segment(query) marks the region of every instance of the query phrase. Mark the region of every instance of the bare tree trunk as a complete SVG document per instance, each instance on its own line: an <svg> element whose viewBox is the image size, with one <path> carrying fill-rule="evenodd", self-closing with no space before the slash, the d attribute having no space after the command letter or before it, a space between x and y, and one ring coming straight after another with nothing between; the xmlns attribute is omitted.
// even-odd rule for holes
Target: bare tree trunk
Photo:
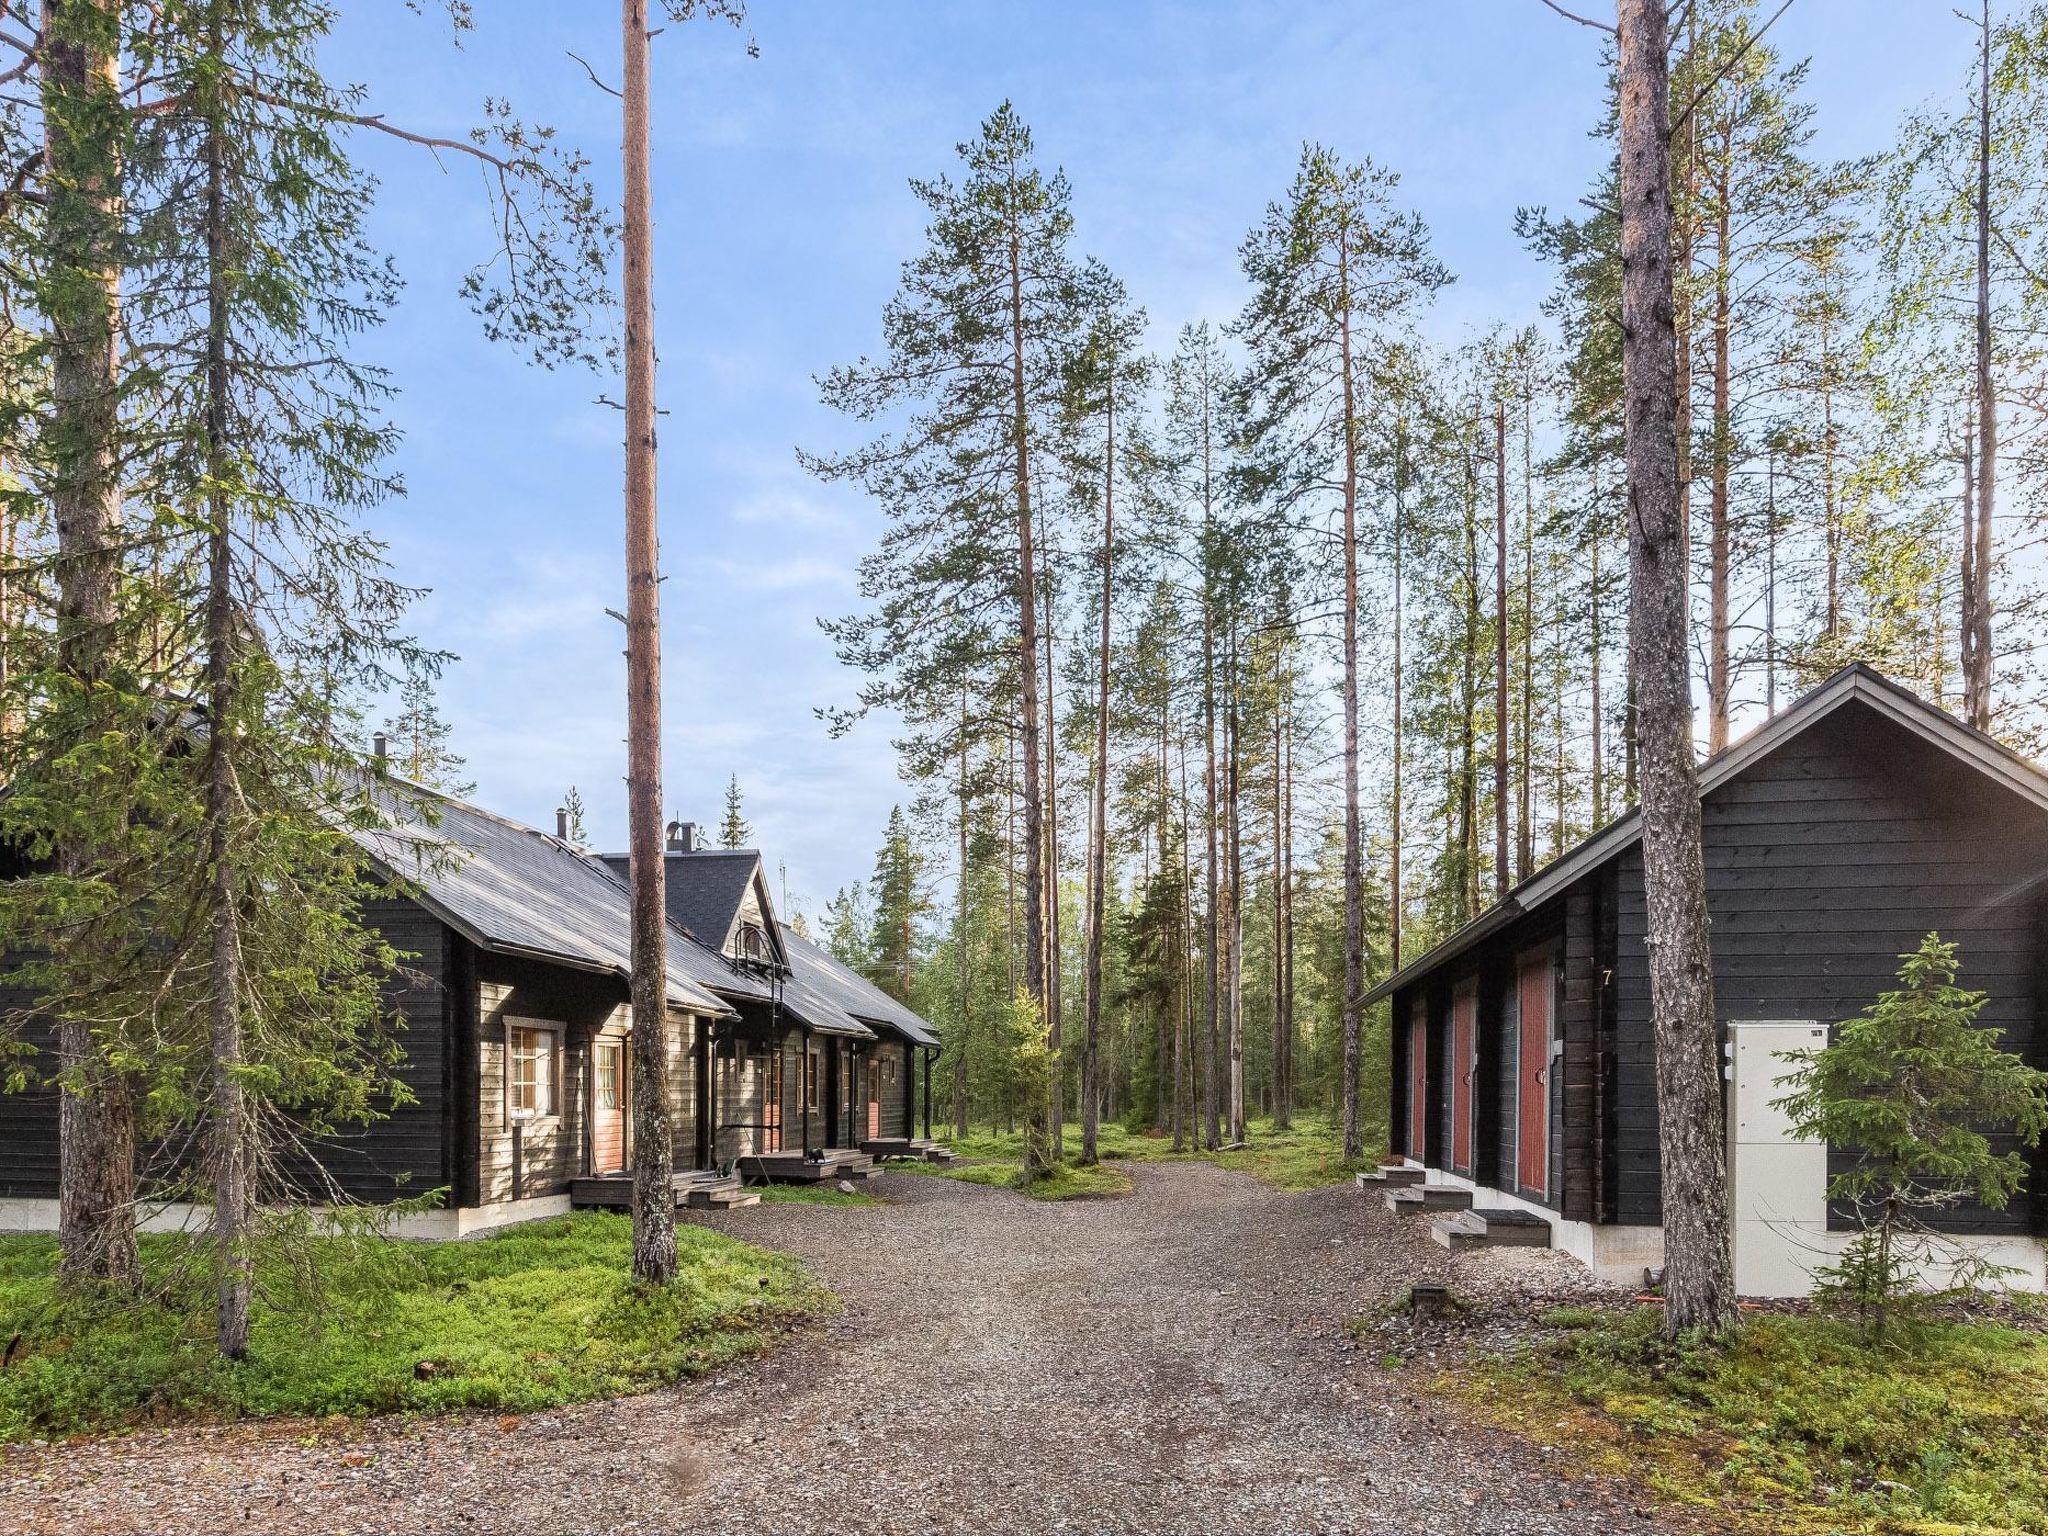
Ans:
<svg viewBox="0 0 2048 1536"><path fill-rule="evenodd" d="M1402 862L1404 838L1404 645L1405 613L1404 572L1406 527L1405 512L1407 431L1406 393L1397 395L1394 474L1392 688L1392 766L1390 848L1390 970L1399 971L1402 961L1404 890Z"/></svg>
<svg viewBox="0 0 2048 1536"><path fill-rule="evenodd" d="M1730 512L1731 440L1731 232L1729 156L1733 150L1723 153L1717 175L1716 260L1714 279L1711 479L1710 483L1708 716L1710 752L1719 752L1729 744L1732 701L1731 652L1731 545Z"/></svg>
<svg viewBox="0 0 2048 1536"><path fill-rule="evenodd" d="M1275 1129L1282 1132L1291 1125L1291 1091L1293 1024L1286 1010L1285 973L1287 854L1284 823L1285 771L1282 700L1285 687L1280 651L1276 644L1274 707L1272 729L1273 788L1271 830L1273 855L1272 996L1273 1018L1273 1117Z"/></svg>
<svg viewBox="0 0 2048 1536"><path fill-rule="evenodd" d="M1088 918L1084 986L1085 1029L1082 1074L1082 1163L1092 1165L1098 1160L1098 1055L1102 1000L1106 881L1108 741L1114 560L1115 362L1112 358L1106 403L1103 530L1097 700L1088 851Z"/></svg>
<svg viewBox="0 0 2048 1536"><path fill-rule="evenodd" d="M1590 793L1592 826L1597 829L1606 822L1603 702L1603 633L1600 553L1605 534L1602 518L1602 495L1597 463L1592 472L1593 515L1589 540L1590 568L1589 599L1590 637Z"/></svg>
<svg viewBox="0 0 2048 1536"><path fill-rule="evenodd" d="M1504 898L1512 882L1509 843L1510 793L1509 718L1510 691L1509 686L1508 535L1505 401L1497 398L1495 428L1496 476L1494 641L1495 645L1494 733L1494 899Z"/></svg>
<svg viewBox="0 0 2048 1536"><path fill-rule="evenodd" d="M959 987L960 1029L953 1060L953 1118L956 1137L963 1138L968 1134L968 1053L972 1030L972 950L970 890L970 807L968 761L969 697L964 685L962 691L958 764L958 925L955 956Z"/></svg>
<svg viewBox="0 0 2048 1536"><path fill-rule="evenodd" d="M651 284L652 246L647 0L623 0L624 226L626 449L626 517L631 1050L633 1275L641 1284L663 1284L679 1268L674 1213L674 1152L668 1069L664 841L662 821L660 580L656 493L655 354Z"/></svg>
<svg viewBox="0 0 2048 1536"><path fill-rule="evenodd" d="M250 1249L251 1179L248 1113L242 1081L242 967L239 899L232 832L239 796L232 750L238 710L230 500L226 491L229 422L227 210L222 125L216 116L207 133L205 209L208 275L208 320L205 359L205 427L208 473L208 588L205 617L208 732L205 789L211 908L211 972L208 982L212 1055L208 1138L213 1187L213 1232L217 1286L216 1339L219 1354L237 1360L247 1354L253 1256ZM209 15L209 46L217 61L224 50L219 6Z"/></svg>
<svg viewBox="0 0 2048 1536"><path fill-rule="evenodd" d="M1061 893L1060 888L1061 856L1058 793L1058 742L1056 708L1056 629L1050 581L1040 586L1045 658L1044 731L1045 755L1045 882L1046 1014L1052 1074L1048 1099L1048 1140L1055 1162L1064 1158L1065 1083Z"/></svg>
<svg viewBox="0 0 2048 1536"><path fill-rule="evenodd" d="M45 124L45 243L48 267L65 275L49 319L52 468L50 498L56 530L57 668L86 697L104 680L113 655L123 518L117 431L119 383L119 239L122 214L119 47L123 8L113 0L52 0L45 10L41 81ZM131 1289L141 1282L136 1237L136 1123L132 1086L112 1068L89 1022L68 1013L58 1020L60 1276L65 1282ZM93 849L69 839L55 850L58 870L75 876L88 869Z"/></svg>
<svg viewBox="0 0 2048 1536"><path fill-rule="evenodd" d="M1533 587L1534 534L1533 483L1533 383L1524 396L1524 419L1522 425L1522 473L1524 502L1522 526L1523 563L1520 697L1519 702L1518 805L1516 881L1527 879L1532 872L1534 860L1532 757L1534 752L1532 726L1534 681L1533 670L1533 636L1536 626Z"/></svg>
<svg viewBox="0 0 2048 1536"><path fill-rule="evenodd" d="M1675 1334L1697 1329L1724 1334L1736 1325L1729 1240L1720 1076L1688 664L1687 574L1679 482L1666 12L1661 0L1618 0L1625 422L1630 510L1632 663L1641 739L1642 835L1659 1116L1667 1328Z"/></svg>
<svg viewBox="0 0 2048 1536"><path fill-rule="evenodd" d="M1245 865L1243 861L1243 839L1241 759L1237 645L1237 616L1231 613L1231 675L1228 680L1231 709L1227 731L1225 783L1229 789L1229 822L1227 826L1227 857L1229 861L1229 898L1224 906L1230 918L1223 951L1229 960L1226 995L1229 1006L1227 1036L1231 1058L1229 1081L1229 1123L1232 1142L1245 1140Z"/></svg>
<svg viewBox="0 0 2048 1536"><path fill-rule="evenodd" d="M1343 631L1344 953L1341 1010L1342 1083L1341 1090L1341 1150L1346 1161L1359 1158L1363 1152L1359 1090L1364 978L1364 891L1359 769L1358 563L1357 551L1358 443L1348 264L1348 228L1340 228L1338 241L1343 451Z"/></svg>
<svg viewBox="0 0 2048 1536"><path fill-rule="evenodd" d="M1979 730L1989 731L1992 717L1993 664L1991 618L1991 585L1993 522L1996 494L1998 422L1993 366L1990 276L1991 68L1992 25L1989 0L1984 0L1981 19L1976 213L1975 378L1977 458L1974 514L1972 622L1964 644L1966 721Z"/></svg>
<svg viewBox="0 0 2048 1536"><path fill-rule="evenodd" d="M1026 849L1024 918L1025 996L1049 1031L1054 1026L1047 1014L1045 849L1046 835L1045 804L1042 791L1037 618L1037 579L1030 469L1030 430L1025 378L1025 327L1020 239L1013 198L1007 240L1011 369L1012 446L1015 460L1016 510L1019 544L1017 600L1019 617L1018 654L1022 708L1023 844ZM1027 1108L1025 1171L1027 1179L1041 1176L1059 1155L1051 1142L1050 1105L1039 1095Z"/></svg>

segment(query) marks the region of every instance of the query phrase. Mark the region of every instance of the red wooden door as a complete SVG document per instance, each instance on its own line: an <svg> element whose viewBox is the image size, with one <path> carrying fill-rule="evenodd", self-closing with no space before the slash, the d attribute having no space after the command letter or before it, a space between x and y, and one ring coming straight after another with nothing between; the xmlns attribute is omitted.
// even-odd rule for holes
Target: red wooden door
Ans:
<svg viewBox="0 0 2048 1536"><path fill-rule="evenodd" d="M1473 1082L1476 1046L1476 988L1469 984L1454 994L1453 1005L1451 1069L1452 1073L1452 1167L1468 1174L1472 1167Z"/></svg>
<svg viewBox="0 0 2048 1536"><path fill-rule="evenodd" d="M1407 1155L1415 1161L1427 1162L1427 1016L1425 1006L1419 1002L1412 1007L1409 1035L1409 1098Z"/></svg>
<svg viewBox="0 0 2048 1536"><path fill-rule="evenodd" d="M1552 966L1548 956L1524 961L1518 973L1519 1025L1518 1029L1517 1154L1517 1183L1522 1189L1541 1192L1547 1189L1549 1133L1549 1093L1553 992Z"/></svg>
<svg viewBox="0 0 2048 1536"><path fill-rule="evenodd" d="M625 1163L625 1085L622 1043L614 1039L596 1041L593 1056L594 1067L592 1138L593 1173L607 1174L623 1170Z"/></svg>
<svg viewBox="0 0 2048 1536"><path fill-rule="evenodd" d="M871 1139L880 1138L880 1063L871 1059L866 1065L865 1075L867 1098L867 1136Z"/></svg>

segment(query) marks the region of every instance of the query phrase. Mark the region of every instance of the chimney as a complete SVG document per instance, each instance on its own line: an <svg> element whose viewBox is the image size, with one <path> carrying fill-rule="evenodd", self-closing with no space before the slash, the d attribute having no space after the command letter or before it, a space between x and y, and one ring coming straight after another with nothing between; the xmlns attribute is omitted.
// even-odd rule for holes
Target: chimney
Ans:
<svg viewBox="0 0 2048 1536"><path fill-rule="evenodd" d="M378 764L384 764L388 759L388 738L386 732L379 730L373 735L373 757Z"/></svg>
<svg viewBox="0 0 2048 1536"><path fill-rule="evenodd" d="M694 822L679 821L668 824L668 852L690 853L696 850L696 826Z"/></svg>
<svg viewBox="0 0 2048 1536"><path fill-rule="evenodd" d="M555 811L556 830L555 835L559 840L567 841L569 836L569 818L567 808L558 806Z"/></svg>

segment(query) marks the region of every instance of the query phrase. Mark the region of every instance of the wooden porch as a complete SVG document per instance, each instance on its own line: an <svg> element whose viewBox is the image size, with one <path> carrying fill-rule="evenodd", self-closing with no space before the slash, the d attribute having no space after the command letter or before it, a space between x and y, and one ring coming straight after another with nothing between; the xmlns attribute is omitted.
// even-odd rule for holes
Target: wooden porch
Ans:
<svg viewBox="0 0 2048 1536"><path fill-rule="evenodd" d="M759 1194L744 1188L741 1178L708 1170L677 1172L672 1180L677 1208L726 1209L759 1204ZM571 1182L570 1192L572 1208L630 1208L633 1182L629 1172L578 1178Z"/></svg>
<svg viewBox="0 0 2048 1536"><path fill-rule="evenodd" d="M878 1137L861 1141L860 1150L879 1162L894 1159L940 1164L949 1164L957 1160L957 1153L937 1141L921 1137Z"/></svg>
<svg viewBox="0 0 2048 1536"><path fill-rule="evenodd" d="M873 1178L881 1171L876 1159L865 1151L850 1149L827 1149L811 1154L793 1150L743 1155L734 1160L735 1174L746 1183L814 1183Z"/></svg>

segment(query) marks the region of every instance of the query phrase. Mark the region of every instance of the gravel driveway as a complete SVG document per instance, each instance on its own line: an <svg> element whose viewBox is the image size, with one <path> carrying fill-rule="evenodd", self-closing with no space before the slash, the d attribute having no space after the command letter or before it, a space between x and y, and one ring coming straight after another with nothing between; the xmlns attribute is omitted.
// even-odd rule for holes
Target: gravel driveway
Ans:
<svg viewBox="0 0 2048 1536"><path fill-rule="evenodd" d="M739 1237L802 1254L846 1302L846 1312L812 1337L704 1383L526 1418L373 1423L336 1432L299 1425L154 1432L95 1445L16 1452L0 1460L0 1530L81 1533L656 1532L1339 1531L1421 1533L1669 1532L1681 1528L1620 1486L1572 1479L1530 1445L1470 1425L1380 1362L1386 1343L1354 1344L1343 1325L1420 1279L1453 1276L1460 1287L1548 1294L1582 1283L1570 1262L1547 1253L1449 1255L1349 1188L1286 1195L1205 1164L1138 1165L1136 1193L1118 1200L1047 1204L950 1180L887 1175L885 1208L767 1206L705 1218Z"/></svg>

